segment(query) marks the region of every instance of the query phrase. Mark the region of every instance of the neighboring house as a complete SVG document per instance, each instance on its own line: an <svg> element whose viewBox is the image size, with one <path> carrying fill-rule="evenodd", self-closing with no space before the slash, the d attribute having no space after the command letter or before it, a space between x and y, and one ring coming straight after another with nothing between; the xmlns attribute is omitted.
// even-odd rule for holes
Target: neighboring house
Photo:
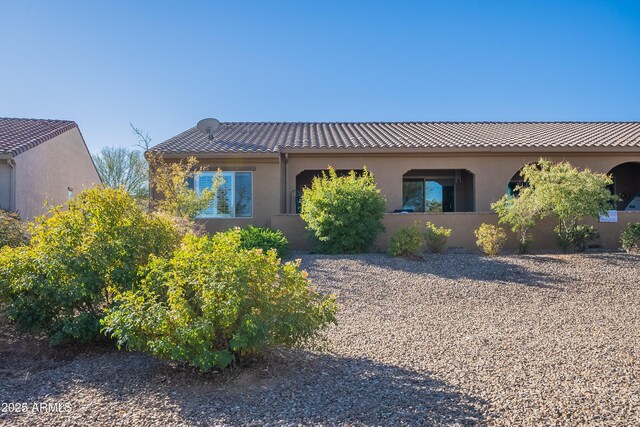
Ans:
<svg viewBox="0 0 640 427"><path fill-rule="evenodd" d="M22 219L28 220L45 212L44 202L54 205L64 204L71 195L101 182L95 166L76 123L72 121L10 118L0 118L0 208L18 212Z"/></svg>
<svg viewBox="0 0 640 427"><path fill-rule="evenodd" d="M282 228L295 238L300 229L289 216L298 212L301 190L330 165L340 172L360 170L365 166L374 173L376 183L386 198L388 212L409 211L427 213L449 213L450 217L441 217L441 222L459 221L461 227L476 223L483 215L461 217L462 213L488 213L491 204L516 186L521 179L519 172L522 166L543 157L556 161L565 160L578 167L612 174L615 182L613 191L623 198L618 207L621 211L640 191L640 122L438 122L312 123L240 123L221 123L210 139L194 127L152 148L168 159L178 159L194 155L208 171L195 180L196 191L210 185L216 168L222 169L226 182L217 199L201 216L208 230L213 231L250 224ZM407 222L388 215L387 222Z"/></svg>

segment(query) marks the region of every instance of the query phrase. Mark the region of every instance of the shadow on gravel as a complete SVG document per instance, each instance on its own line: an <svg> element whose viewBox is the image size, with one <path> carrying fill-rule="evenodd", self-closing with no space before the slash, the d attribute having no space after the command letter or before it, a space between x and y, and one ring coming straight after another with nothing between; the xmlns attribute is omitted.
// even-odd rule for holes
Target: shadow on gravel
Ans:
<svg viewBox="0 0 640 427"><path fill-rule="evenodd" d="M569 279L543 271L551 264L562 264L567 262L558 258L536 255L520 255L511 257L491 257L472 254L425 254L423 260L412 260L381 254L365 254L357 256L348 256L358 263L372 265L384 270L399 271L414 274L434 275L442 278L454 280L468 279L479 281L489 281L507 284L514 284L542 288L557 289L557 285L567 283ZM336 273L322 263L318 263L311 259L304 259L303 266L311 273L316 272L330 277ZM533 264L540 264L540 269L527 268L519 264L516 260L530 258Z"/></svg>
<svg viewBox="0 0 640 427"><path fill-rule="evenodd" d="M483 423L481 409L487 404L460 392L448 384L420 373L394 366L380 364L364 358L347 358L301 351L280 351L268 355L259 363L222 373L203 374L189 369L173 367L144 355L132 353L108 355L75 362L69 370L39 372L36 384L12 384L6 397L37 402L46 398L62 399L68 388L79 385L91 394L107 395L111 408L102 408L98 405L84 408L89 416L95 411L109 411L115 408L125 412L133 405L138 411L143 404L160 417L162 411L177 411L184 423L190 425L230 424L235 425L380 425L475 425Z"/></svg>

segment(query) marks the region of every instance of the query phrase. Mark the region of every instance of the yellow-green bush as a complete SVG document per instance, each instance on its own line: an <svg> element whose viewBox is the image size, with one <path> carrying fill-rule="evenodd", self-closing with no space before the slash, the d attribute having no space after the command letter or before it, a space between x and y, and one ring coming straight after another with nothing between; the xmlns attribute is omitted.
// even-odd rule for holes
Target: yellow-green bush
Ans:
<svg viewBox="0 0 640 427"><path fill-rule="evenodd" d="M622 249L630 253L640 253L640 223L630 223L626 228L621 234L620 238Z"/></svg>
<svg viewBox="0 0 640 427"><path fill-rule="evenodd" d="M451 234L451 230L444 227L438 227L433 224L434 223L426 222L425 239L427 247L431 252L436 253L441 253L444 249L446 245L447 241Z"/></svg>
<svg viewBox="0 0 640 427"><path fill-rule="evenodd" d="M49 334L52 345L74 340L87 342L100 338L99 319L118 293L128 289L136 282L138 268L146 263L151 255L168 255L177 245L180 239L170 221L144 212L134 198L121 189L92 188L79 194L64 207L53 208L48 215L38 219L31 229L32 238L28 245L3 249L0 253L0 296L6 305L8 316L22 329Z"/></svg>
<svg viewBox="0 0 640 427"><path fill-rule="evenodd" d="M299 346L317 343L328 325L335 322L336 303L333 297L320 294L313 289L306 273L299 269L299 261L281 264L276 251L242 250L240 231L235 229L209 237L186 236L181 246L171 257L154 259L143 271L143 280L135 288L121 294L117 303L108 310L108 314L102 321L106 333L116 338L119 345L134 350L147 351L158 357L188 363L204 371L214 368L223 368L237 361L244 355L260 351L271 346Z"/></svg>
<svg viewBox="0 0 640 427"><path fill-rule="evenodd" d="M419 254L422 250L425 243L424 237L418 225L413 225L411 226L401 228L392 235L389 241L388 250L389 253L394 256L409 256Z"/></svg>
<svg viewBox="0 0 640 427"><path fill-rule="evenodd" d="M477 239L476 243L484 254L492 256L497 255L502 250L507 238L506 234L503 228L497 227L495 225L483 223L474 233Z"/></svg>

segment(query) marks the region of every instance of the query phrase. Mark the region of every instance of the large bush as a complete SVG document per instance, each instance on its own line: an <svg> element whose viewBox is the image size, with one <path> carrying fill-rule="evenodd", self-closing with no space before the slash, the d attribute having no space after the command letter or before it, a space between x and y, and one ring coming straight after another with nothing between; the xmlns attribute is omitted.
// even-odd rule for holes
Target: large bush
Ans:
<svg viewBox="0 0 640 427"><path fill-rule="evenodd" d="M13 247L22 245L28 243L28 234L25 225L21 222L18 214L0 209L0 247L9 246Z"/></svg>
<svg viewBox="0 0 640 427"><path fill-rule="evenodd" d="M438 227L430 222L426 222L425 237L427 248L433 253L442 253L446 245L447 241L451 234L452 230L444 227Z"/></svg>
<svg viewBox="0 0 640 427"><path fill-rule="evenodd" d="M100 329L99 321L105 307L112 303L115 295L131 287L137 279L137 268L146 264L151 254L165 255L173 251L178 242L178 235L169 221L149 214L139 208L134 198L121 189L108 189L94 188L79 194L64 207L53 208L47 216L40 218L32 228L32 238L27 246L4 249L0 254L0 292L10 318L25 330L48 333L53 345L71 340L90 341L99 337Z"/></svg>
<svg viewBox="0 0 640 427"><path fill-rule="evenodd" d="M640 253L640 223L630 223L626 228L621 234L620 238L622 249L630 253Z"/></svg>
<svg viewBox="0 0 640 427"><path fill-rule="evenodd" d="M333 168L329 167L327 172L313 180L311 188L307 188L303 191L301 206L301 217L306 223L315 241L315 251L323 253L354 253L365 252L371 248L375 241L377 234L385 230L382 222L385 206L385 200L375 185L373 174L364 168L363 173L359 175L352 171L346 176L339 177Z"/></svg>
<svg viewBox="0 0 640 427"><path fill-rule="evenodd" d="M335 321L336 304L333 297L324 296L314 291L304 271L299 271L299 262L280 263L275 251L242 250L239 230L234 230L208 237L187 236L180 247L171 258L156 258L146 268L142 282L135 288L122 294L103 320L106 332L118 339L118 343L130 349L147 351L158 357L189 363L204 371L214 368L223 368L237 361L243 355L256 352L271 346L298 346L312 343L321 336L324 328Z"/></svg>
<svg viewBox="0 0 640 427"><path fill-rule="evenodd" d="M274 230L267 227L261 227L250 226L240 229L240 233L241 247L244 249L261 249L266 252L271 249L275 249L280 258L286 258L289 254L289 245L287 240L283 233L279 230Z"/></svg>
<svg viewBox="0 0 640 427"><path fill-rule="evenodd" d="M400 228L397 232L392 235L389 241L388 250L389 253L394 256L400 256L409 257L418 255L422 250L425 244L425 239L418 225L413 225L406 227Z"/></svg>

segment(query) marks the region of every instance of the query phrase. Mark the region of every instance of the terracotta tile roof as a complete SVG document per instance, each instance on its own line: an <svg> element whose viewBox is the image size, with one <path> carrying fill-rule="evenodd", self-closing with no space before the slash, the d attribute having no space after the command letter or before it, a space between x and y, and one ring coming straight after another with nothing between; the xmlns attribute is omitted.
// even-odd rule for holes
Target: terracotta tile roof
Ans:
<svg viewBox="0 0 640 427"><path fill-rule="evenodd" d="M29 119L17 118L4 118L0 117L0 155L8 155L15 156L71 129L77 127L76 123L72 121L62 120Z"/></svg>
<svg viewBox="0 0 640 427"><path fill-rule="evenodd" d="M640 122L405 122L315 123L257 122L223 122L211 141L194 127L155 146L151 150L170 154L233 153L276 153L282 151L329 149L377 149L400 150L423 149L462 151L466 150L499 149L549 148L558 149L567 148L578 149L583 147L640 148Z"/></svg>

